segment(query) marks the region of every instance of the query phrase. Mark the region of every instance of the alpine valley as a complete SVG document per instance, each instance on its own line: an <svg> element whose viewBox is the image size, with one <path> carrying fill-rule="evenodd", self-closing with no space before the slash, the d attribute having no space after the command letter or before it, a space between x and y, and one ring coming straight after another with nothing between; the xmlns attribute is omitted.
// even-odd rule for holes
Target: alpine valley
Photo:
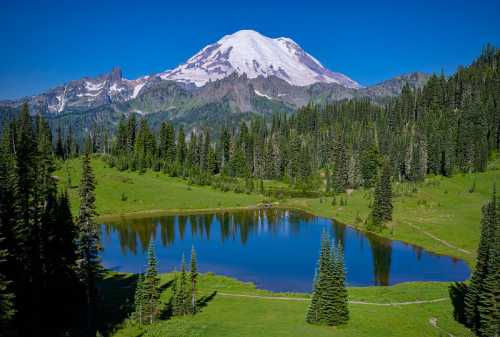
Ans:
<svg viewBox="0 0 500 337"><path fill-rule="evenodd" d="M329 70L290 38L270 38L252 30L241 30L205 47L184 63L174 69L133 79L123 78L121 68L115 68L109 73L92 78L88 77L72 81L37 95L16 100L0 101L0 113L15 114L23 102L27 102L33 115L40 114L46 117L53 126L60 125L82 131L96 124L113 130L121 116L134 113L146 116L153 127L168 119L175 125L181 124L190 130L205 126L210 128L222 122L229 126L237 124L256 115L268 117L273 113L289 113L309 103L323 103L346 99L366 97L381 104L386 98L399 95L403 86L408 83L412 88L421 88L429 78L427 74L416 72L403 75L366 88L344 74Z"/></svg>

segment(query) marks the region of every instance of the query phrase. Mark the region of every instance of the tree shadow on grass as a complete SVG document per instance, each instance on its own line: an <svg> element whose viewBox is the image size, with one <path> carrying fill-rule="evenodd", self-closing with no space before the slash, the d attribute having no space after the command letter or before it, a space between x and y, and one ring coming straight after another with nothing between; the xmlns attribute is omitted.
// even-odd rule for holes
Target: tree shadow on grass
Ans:
<svg viewBox="0 0 500 337"><path fill-rule="evenodd" d="M126 319L129 317L133 310L134 298L135 291L138 278L137 274L110 273L103 279L98 284L99 295L97 307L97 328L102 334L106 335L114 329Z"/></svg>
<svg viewBox="0 0 500 337"><path fill-rule="evenodd" d="M203 296L199 299L197 301L197 306L199 310L202 308L203 308L208 305L209 302L216 296L217 292L215 289L213 292L208 295Z"/></svg>
<svg viewBox="0 0 500 337"><path fill-rule="evenodd" d="M165 305L161 311L159 316L160 320L167 320L173 316L173 311L172 298L170 298L169 302L165 304ZM216 296L217 292L218 291L213 291L213 292L207 295L203 296L196 301L198 310L198 312L200 312L202 308L206 307L211 300Z"/></svg>
<svg viewBox="0 0 500 337"><path fill-rule="evenodd" d="M469 287L465 283L461 282L456 282L449 286L449 293L452 304L454 309L453 311L453 315L456 321L462 324L466 325L465 310L465 296Z"/></svg>

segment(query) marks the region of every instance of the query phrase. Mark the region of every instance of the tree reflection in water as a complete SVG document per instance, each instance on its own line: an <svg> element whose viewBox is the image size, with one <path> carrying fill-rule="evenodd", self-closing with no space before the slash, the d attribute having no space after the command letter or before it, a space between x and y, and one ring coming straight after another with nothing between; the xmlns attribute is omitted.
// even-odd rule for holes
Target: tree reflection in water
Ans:
<svg viewBox="0 0 500 337"><path fill-rule="evenodd" d="M203 214L152 216L141 218L122 218L102 225L103 266L124 271L140 272L144 266L144 260L150 240L155 240L162 270L167 272L176 266L182 254L187 254L193 244L199 253L201 271L212 271L254 282L270 290L285 291L309 291L312 280L319 247L318 242L322 231L328 231L336 242L341 243L345 253L348 285L389 285L407 281L462 281L468 277L469 269L463 261L430 253L421 248L398 241L393 241L340 224L332 220L314 216L303 212L272 208Z"/></svg>

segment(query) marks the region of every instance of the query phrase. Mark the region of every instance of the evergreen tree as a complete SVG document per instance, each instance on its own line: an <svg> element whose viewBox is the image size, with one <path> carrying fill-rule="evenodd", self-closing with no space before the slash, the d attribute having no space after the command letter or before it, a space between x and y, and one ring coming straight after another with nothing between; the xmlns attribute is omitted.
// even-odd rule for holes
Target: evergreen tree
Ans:
<svg viewBox="0 0 500 337"><path fill-rule="evenodd" d="M335 151L336 151L335 162L335 174L334 185L336 192L344 192L348 185L349 181L347 162L347 158L345 148L343 143L340 140L336 142Z"/></svg>
<svg viewBox="0 0 500 337"><path fill-rule="evenodd" d="M500 332L500 319L498 314L500 306L500 293L499 289L500 281L500 262L498 257L500 249L497 243L499 236L500 219L497 204L495 189L494 188L492 199L483 207L481 225L481 235L477 253L476 264L470 283L465 296L465 315L467 325L480 337L498 336Z"/></svg>
<svg viewBox="0 0 500 337"><path fill-rule="evenodd" d="M392 198L391 177L389 165L385 164L380 175L376 186L374 192L374 198L372 214L372 221L376 228L380 229L386 221L392 221L392 213L393 211Z"/></svg>
<svg viewBox="0 0 500 337"><path fill-rule="evenodd" d="M97 294L97 282L100 276L99 245L99 239L97 227L94 222L95 210L95 197L94 193L95 187L95 179L93 173L89 154L85 154L82 163L82 177L80 183L80 206L79 215L77 221L79 231L78 240L78 270L80 278L85 290L86 322L86 326L88 333L95 334L95 318Z"/></svg>
<svg viewBox="0 0 500 337"><path fill-rule="evenodd" d="M9 286L11 282L6 279L4 274L0 272L0 328L5 330L7 325L14 316L15 312L14 301L16 296L9 290ZM6 250L0 250L0 267L5 263L7 254L8 254ZM0 238L0 245L3 240L3 238Z"/></svg>
<svg viewBox="0 0 500 337"><path fill-rule="evenodd" d="M198 275L196 257L196 253L193 245L191 253L190 271L191 293L191 314L195 314L197 312L196 295L196 290L198 279Z"/></svg>
<svg viewBox="0 0 500 337"><path fill-rule="evenodd" d="M324 317L323 312L324 298L326 290L324 285L328 283L326 279L327 271L325 270L329 268L330 251L329 253L329 240L327 234L324 232L321 237L321 246L320 255L317 264L313 286L313 292L311 296L311 301L306 316L306 322L311 323L321 323Z"/></svg>
<svg viewBox="0 0 500 337"><path fill-rule="evenodd" d="M311 301L306 314L306 322L316 324L337 325L345 323L349 319L347 295L347 291L345 287L345 270L342 249L340 245L336 248L334 244L330 245L330 239L327 233L323 233L321 240L321 251L314 279Z"/></svg>
<svg viewBox="0 0 500 337"><path fill-rule="evenodd" d="M56 135L56 139L55 154L57 157L61 159L65 157L65 153L62 138L62 133L61 128L62 127L58 126Z"/></svg>
<svg viewBox="0 0 500 337"><path fill-rule="evenodd" d="M177 279L175 290L173 294L173 303L175 303L173 310L174 315L180 316L189 314L191 311L191 293L189 289L188 280L188 276L186 271L186 267L185 260L183 254L181 264L181 270Z"/></svg>
<svg viewBox="0 0 500 337"><path fill-rule="evenodd" d="M177 139L176 150L177 148L176 156L176 160L179 166L180 165L184 165L186 158L186 147L185 134L182 125L179 129Z"/></svg>
<svg viewBox="0 0 500 337"><path fill-rule="evenodd" d="M156 319L158 315L159 309L159 299L160 295L159 290L159 282L157 262L154 244L153 240L151 240L148 250L148 257L147 270L144 277L143 285L144 301L143 305L144 309L144 319L149 321L151 325Z"/></svg>
<svg viewBox="0 0 500 337"><path fill-rule="evenodd" d="M141 274L139 274L136 286L134 298L134 309L133 318L141 325L143 324L144 320L144 312L145 308L146 296L144 286L144 276L141 272Z"/></svg>
<svg viewBox="0 0 500 337"><path fill-rule="evenodd" d="M334 307L335 312L334 315L335 319L334 320L335 325L346 323L349 319L348 302L348 297L347 290L345 284L345 270L343 250L342 244L339 242L336 247L332 247L332 251L333 279L333 286L335 290Z"/></svg>

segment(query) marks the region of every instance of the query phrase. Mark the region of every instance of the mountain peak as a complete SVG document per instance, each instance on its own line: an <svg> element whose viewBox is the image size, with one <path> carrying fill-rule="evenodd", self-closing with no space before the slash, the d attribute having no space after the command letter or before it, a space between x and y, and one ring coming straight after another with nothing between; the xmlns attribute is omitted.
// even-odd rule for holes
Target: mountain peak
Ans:
<svg viewBox="0 0 500 337"><path fill-rule="evenodd" d="M122 71L120 67L114 67L111 71L110 75L110 79L113 81L117 81L122 79Z"/></svg>
<svg viewBox="0 0 500 337"><path fill-rule="evenodd" d="M359 84L341 73L332 72L326 68L317 60L305 51L294 41L288 37L270 38L265 36L254 30L241 30L223 37L215 43L208 45L192 57L185 63L172 70L160 74L160 78L177 81L192 83L202 87L207 82L224 78L233 73L241 75L246 74L248 78L276 76L295 86L306 86L317 82L330 83L336 83L349 88L360 88Z"/></svg>

